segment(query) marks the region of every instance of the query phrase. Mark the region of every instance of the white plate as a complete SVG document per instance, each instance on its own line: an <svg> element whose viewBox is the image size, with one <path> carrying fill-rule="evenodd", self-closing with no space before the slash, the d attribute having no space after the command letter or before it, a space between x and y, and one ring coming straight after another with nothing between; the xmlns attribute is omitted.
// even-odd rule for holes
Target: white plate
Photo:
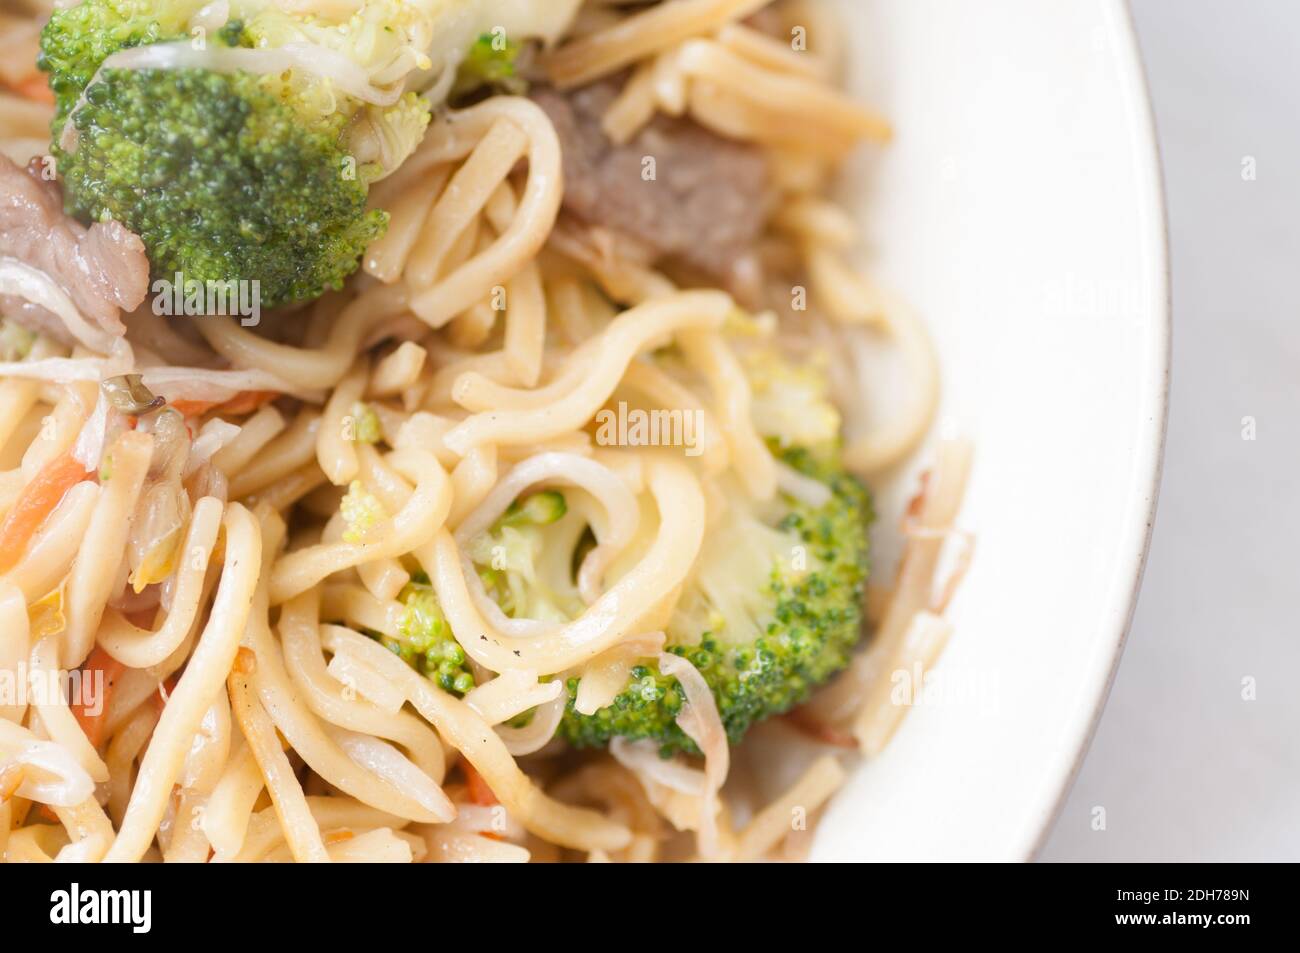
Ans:
<svg viewBox="0 0 1300 953"><path fill-rule="evenodd" d="M839 0L847 21L853 91L883 108L897 126L896 142L849 171L848 198L864 223L870 251L863 264L911 300L934 330L945 370L944 426L969 435L977 445L973 480L961 523L977 535L974 565L949 613L957 630L935 673L942 696L913 707L886 753L856 771L819 826L813 857L820 860L1022 860L1032 855L1072 778L1107 693L1139 585L1158 481L1166 403L1169 331L1165 235L1159 163L1136 42L1122 0ZM899 482L884 498L887 520L896 519Z"/></svg>

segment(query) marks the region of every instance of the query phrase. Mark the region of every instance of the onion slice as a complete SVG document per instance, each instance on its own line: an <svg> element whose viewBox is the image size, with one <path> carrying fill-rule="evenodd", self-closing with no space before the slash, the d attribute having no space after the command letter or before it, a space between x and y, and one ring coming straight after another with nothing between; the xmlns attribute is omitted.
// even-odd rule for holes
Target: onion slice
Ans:
<svg viewBox="0 0 1300 953"><path fill-rule="evenodd" d="M465 696L464 701L490 725L497 725L508 721L539 705L550 702L563 695L563 684L558 680L542 683L535 672L514 670L500 674L495 678L476 687Z"/></svg>
<svg viewBox="0 0 1300 953"><path fill-rule="evenodd" d="M717 814L720 806L719 793L729 771L729 750L727 736L711 691L700 672L687 659L666 652L659 655L659 668L662 673L676 678L681 686L686 700L676 720L678 725L696 744L704 755L706 784L704 795L700 835L702 852L707 856L713 853L717 846Z"/></svg>
<svg viewBox="0 0 1300 953"><path fill-rule="evenodd" d="M111 352L116 336L91 324L81 313L68 294L46 273L14 258L0 255L0 294L11 294L44 308L58 317L76 340L91 350L104 354Z"/></svg>
<svg viewBox="0 0 1300 953"><path fill-rule="evenodd" d="M10 723L5 723L11 730L0 733L0 765L7 770L20 766L22 780L14 793L17 797L59 807L74 807L93 795L95 786L89 774L66 748L52 741L34 739L30 732Z"/></svg>
<svg viewBox="0 0 1300 953"><path fill-rule="evenodd" d="M830 502L833 494L830 487L820 481L806 475L778 460L776 464L777 489L804 504L818 509Z"/></svg>
<svg viewBox="0 0 1300 953"><path fill-rule="evenodd" d="M194 68L223 73L245 72L262 75L277 75L290 70L297 70L328 80L345 93L368 104L384 107L393 106L402 96L402 83L385 90L373 85L364 69L337 51L314 44L295 41L273 49L256 49L213 47L195 49L188 40L135 47L114 53L103 61L100 69L172 69Z"/></svg>
<svg viewBox="0 0 1300 953"><path fill-rule="evenodd" d="M622 737L615 737L610 744L610 751L614 758L636 776L683 794L696 797L704 796L707 785L705 773L689 766L679 759L665 759L660 756L658 744L650 740L631 741Z"/></svg>
<svg viewBox="0 0 1300 953"><path fill-rule="evenodd" d="M230 442L241 432L242 427L214 417L205 423L192 443L183 474L186 479L211 459L214 454Z"/></svg>
<svg viewBox="0 0 1300 953"><path fill-rule="evenodd" d="M514 728L507 725L498 725L493 728L501 738L510 754L516 758L539 751L551 741L562 719L568 700L566 692L560 691L552 700L538 706L530 723L522 728Z"/></svg>
<svg viewBox="0 0 1300 953"><path fill-rule="evenodd" d="M377 738L330 725L328 729L331 737L354 763L381 778L428 810L444 823L455 817L456 809L439 785L392 745Z"/></svg>
<svg viewBox="0 0 1300 953"><path fill-rule="evenodd" d="M107 439L108 425L109 400L101 388L93 411L82 427L72 450L72 457L88 471L95 471L99 469L100 464Z"/></svg>

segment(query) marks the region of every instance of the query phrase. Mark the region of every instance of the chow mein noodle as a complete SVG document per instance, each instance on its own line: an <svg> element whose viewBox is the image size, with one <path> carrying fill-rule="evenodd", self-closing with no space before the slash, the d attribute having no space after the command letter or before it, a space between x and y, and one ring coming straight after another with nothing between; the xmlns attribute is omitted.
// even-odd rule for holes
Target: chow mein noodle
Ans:
<svg viewBox="0 0 1300 953"><path fill-rule="evenodd" d="M858 761L880 753L903 717L890 674L934 665L952 631L943 613L970 554L970 539L955 528L972 456L965 441L940 441L902 526L899 570L864 576L868 491L920 451L938 407L939 369L926 330L904 302L856 270L857 225L833 196L837 170L854 150L886 147L890 122L839 88L845 54L831 4L812 0L297 0L279 7L314 24L296 46L138 45L105 59L57 123L50 71L49 0L6 0L0 8L0 807L0 855L10 861L611 861L795 859L808 849L807 831ZM348 280L285 299L242 285L213 307L212 282L193 288L166 266L153 233L129 217L77 215L73 161L95 147L77 113L116 101L95 91L114 76L190 73L319 83L355 106L348 145L369 170L367 209L387 213ZM409 43L360 69L329 45L332 28L399 6ZM220 0L185 7L179 35L214 35L274 4ZM428 128L402 146L382 117L410 94Z"/></svg>

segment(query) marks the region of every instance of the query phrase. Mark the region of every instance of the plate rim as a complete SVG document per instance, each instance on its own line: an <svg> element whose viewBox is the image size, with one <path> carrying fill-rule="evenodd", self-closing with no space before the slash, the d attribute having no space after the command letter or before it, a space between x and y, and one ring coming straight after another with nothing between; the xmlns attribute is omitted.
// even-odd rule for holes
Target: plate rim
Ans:
<svg viewBox="0 0 1300 953"><path fill-rule="evenodd" d="M1110 659L1099 685L1094 690L1095 701L1075 744L1076 752L1070 767L1040 820L1038 833L1020 859L1026 862L1037 860L1059 820L1093 742L1112 689L1132 627L1151 546L1163 474L1168 428L1173 328L1170 245L1167 193L1157 124L1146 67L1136 29L1131 0L1109 0L1103 15L1116 46L1128 110L1138 138L1134 158L1140 165L1151 232L1143 238L1154 264L1151 280L1155 282L1157 305L1151 319L1156 367L1154 392L1148 394L1141 407L1153 411L1153 460L1146 484L1145 527L1136 548L1128 546L1131 581L1117 627L1111 638Z"/></svg>

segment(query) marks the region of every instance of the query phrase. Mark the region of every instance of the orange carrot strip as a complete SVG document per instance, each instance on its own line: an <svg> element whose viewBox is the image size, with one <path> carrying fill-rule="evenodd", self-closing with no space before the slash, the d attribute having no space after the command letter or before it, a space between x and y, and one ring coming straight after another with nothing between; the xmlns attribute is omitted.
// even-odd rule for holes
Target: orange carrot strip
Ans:
<svg viewBox="0 0 1300 953"><path fill-rule="evenodd" d="M68 451L47 463L24 489L0 526L0 572L7 571L16 562L39 527L73 486L87 479L91 474Z"/></svg>
<svg viewBox="0 0 1300 953"><path fill-rule="evenodd" d="M467 759L462 759L461 766L466 778L469 794L473 803L480 806L494 806L500 802L482 777Z"/></svg>
<svg viewBox="0 0 1300 953"><path fill-rule="evenodd" d="M192 400L179 400L169 402L168 406L180 413L185 417L199 416L216 406L215 402Z"/></svg>
<svg viewBox="0 0 1300 953"><path fill-rule="evenodd" d="M231 415L241 415L255 411L265 404L280 396L279 392L271 390L251 390L240 392L234 397L224 402L205 401L184 399L170 402L169 406L176 410L186 417L197 416L213 410L220 414Z"/></svg>
<svg viewBox="0 0 1300 953"><path fill-rule="evenodd" d="M279 392L272 390L251 390L241 392L217 408L218 413L233 415L252 413L271 401L280 396Z"/></svg>
<svg viewBox="0 0 1300 953"><path fill-rule="evenodd" d="M69 706L92 746L98 748L102 742L108 709L108 703L115 685L125 670L125 665L113 658L100 647L96 647L82 666L83 682L88 677L93 677L95 672L102 672L103 696L99 701L98 712L94 714L87 713L84 701L74 700Z"/></svg>
<svg viewBox="0 0 1300 953"><path fill-rule="evenodd" d="M37 72L12 85L15 92L27 99L37 102L51 105L55 104L55 98L48 84L45 74Z"/></svg>
<svg viewBox="0 0 1300 953"><path fill-rule="evenodd" d="M461 766L466 778L468 791L471 800L475 805L488 807L498 805L499 801L486 782L467 759L461 758ZM478 835L492 840L500 841L504 839L500 834L493 832L482 832Z"/></svg>

